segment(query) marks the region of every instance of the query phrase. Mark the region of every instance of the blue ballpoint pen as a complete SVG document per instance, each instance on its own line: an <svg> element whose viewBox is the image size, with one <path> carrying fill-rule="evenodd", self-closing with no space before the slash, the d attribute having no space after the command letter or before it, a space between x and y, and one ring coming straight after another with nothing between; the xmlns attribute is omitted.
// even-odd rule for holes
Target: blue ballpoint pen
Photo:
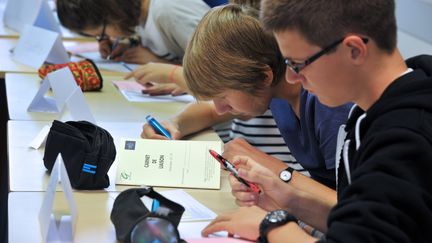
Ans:
<svg viewBox="0 0 432 243"><path fill-rule="evenodd" d="M146 120L156 131L156 132L166 137L171 140L172 138L169 132L164 128L162 126L157 120L150 115L148 115L146 116Z"/></svg>

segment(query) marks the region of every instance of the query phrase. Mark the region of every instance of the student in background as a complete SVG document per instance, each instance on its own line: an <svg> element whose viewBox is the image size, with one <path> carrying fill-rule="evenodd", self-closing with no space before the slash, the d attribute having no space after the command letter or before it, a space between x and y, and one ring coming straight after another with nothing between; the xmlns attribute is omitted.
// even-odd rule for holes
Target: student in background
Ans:
<svg viewBox="0 0 432 243"><path fill-rule="evenodd" d="M222 7L212 9L199 24L189 44L183 61L185 78L189 89L194 96L202 100L212 100L214 104L204 103L193 104L170 121L163 123L176 139L208 127L215 123L236 117L247 118L261 115L270 107L278 128L292 154L314 179L330 187L335 188L334 161L337 131L340 124L345 122L351 105L345 105L335 108L330 108L321 104L314 95L303 89L299 83L293 84L285 82L284 76L285 66L274 37L264 31L255 15L257 10L236 5L227 5ZM224 156L230 159L237 154L250 155L277 174L287 169L287 165L277 159L259 151L246 143L230 143L225 146ZM302 188L326 195L331 200L335 200L335 193L328 188L321 186L315 187L316 182L295 172L289 172L293 174L293 182ZM164 139L157 135L151 127L144 125L143 137ZM237 201L243 204L250 204L255 202L257 198L249 197L249 201Z"/></svg>
<svg viewBox="0 0 432 243"><path fill-rule="evenodd" d="M262 19L267 30L273 31L288 68L285 76L292 82L301 83L305 89L313 90L322 102L334 107L350 100L358 105L352 112L345 128L346 136L341 136L342 148L338 171L338 202L332 205L326 204L292 188L282 182L269 171L247 157L239 157L234 160L240 168L238 173L246 179L259 184L266 195L284 210L270 212L267 216L265 211L256 207L242 208L235 213L221 215L203 231L204 236L221 229L255 241L260 234L259 242L316 242L317 240L304 233L296 223L295 216L323 230L327 235L318 242L432 242L430 231L432 223L432 103L432 56L418 56L404 61L397 47L397 31L394 0L310 0L264 0ZM321 209L314 214L300 215L296 208L307 205ZM292 198L287 198L286 190L291 194Z"/></svg>
<svg viewBox="0 0 432 243"><path fill-rule="evenodd" d="M211 124L217 133L221 138L223 142L228 143L227 148L231 147L244 146L251 147L251 145L263 152L275 157L279 160L284 161L287 165L308 176L310 176L308 172L297 162L286 145L283 138L280 133L269 109L266 112L256 117L247 120L243 120L235 118L231 122L231 117L226 120L215 121ZM133 78L146 87L145 92L151 95L161 95L168 94L177 95L182 94L187 91L187 86L183 76L183 69L179 66L160 63L149 63L140 67L124 78L126 79ZM259 1L241 0L236 0L237 2L254 7L259 6Z"/></svg>
<svg viewBox="0 0 432 243"><path fill-rule="evenodd" d="M158 62L179 63L183 57L186 46L196 26L204 14L209 10L209 6L201 0L184 0L180 1L166 0L57 0L57 12L61 24L71 30L87 36L92 36L97 38L99 42L99 49L102 57L118 61L142 64L150 62Z"/></svg>

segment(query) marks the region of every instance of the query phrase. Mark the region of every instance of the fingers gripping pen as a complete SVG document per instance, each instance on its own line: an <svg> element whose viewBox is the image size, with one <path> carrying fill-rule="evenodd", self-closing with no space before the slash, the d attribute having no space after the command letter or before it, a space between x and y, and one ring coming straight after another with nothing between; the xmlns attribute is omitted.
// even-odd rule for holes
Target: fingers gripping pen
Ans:
<svg viewBox="0 0 432 243"><path fill-rule="evenodd" d="M146 121L151 125L156 132L162 135L171 140L172 138L169 132L154 118L150 115L147 115L146 117Z"/></svg>
<svg viewBox="0 0 432 243"><path fill-rule="evenodd" d="M260 191L259 187L255 184L251 182L247 181L239 176L238 173L238 172L235 168L231 163L216 152L212 150L209 150L210 154L225 168L229 171L235 176L237 180L252 190L253 192L260 193Z"/></svg>

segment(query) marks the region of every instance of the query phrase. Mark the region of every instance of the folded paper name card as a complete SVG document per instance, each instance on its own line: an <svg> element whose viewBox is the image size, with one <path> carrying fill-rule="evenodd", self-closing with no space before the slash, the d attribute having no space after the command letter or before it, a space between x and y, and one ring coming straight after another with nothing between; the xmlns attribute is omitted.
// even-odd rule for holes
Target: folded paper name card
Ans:
<svg viewBox="0 0 432 243"><path fill-rule="evenodd" d="M27 109L30 112L39 112L60 113L59 116L61 116L66 106L68 108L74 120L83 120L95 123L95 119L92 114L83 94L80 88L76 83L74 77L68 67L66 67L47 74L47 77L43 80L39 90L38 91ZM48 95L51 88L52 95Z"/></svg>
<svg viewBox="0 0 432 243"><path fill-rule="evenodd" d="M77 214L77 208L72 193L72 189L67 171L63 162L61 155L59 154L56 160L52 171L50 177L41 208L38 216L41 235L43 242L73 242L73 237L75 229ZM56 195L61 193L64 195L69 211L67 214L63 210L60 212L55 212L54 208ZM57 185L61 185L63 192L57 192L56 189Z"/></svg>

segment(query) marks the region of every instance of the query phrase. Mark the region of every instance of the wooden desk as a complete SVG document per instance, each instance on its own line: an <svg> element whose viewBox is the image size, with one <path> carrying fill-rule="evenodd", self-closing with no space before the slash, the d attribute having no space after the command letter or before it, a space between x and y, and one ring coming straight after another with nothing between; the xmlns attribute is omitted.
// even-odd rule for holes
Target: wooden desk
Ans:
<svg viewBox="0 0 432 243"><path fill-rule="evenodd" d="M45 121L8 121L8 144L9 166L9 177L10 191L45 191L46 189L49 177L43 163L44 149L34 150L28 146L32 140L45 125L51 124L51 122ZM117 148L121 137L139 138L143 122L101 122L98 125L108 130L113 137ZM130 187L115 185L115 179L117 164L116 160L111 167L109 174L111 185L105 190L110 191L120 191ZM216 133L209 131L205 131L193 136L191 140L199 140L216 141L220 140ZM229 174L223 171L221 181L221 188L226 191L230 189L227 177Z"/></svg>
<svg viewBox="0 0 432 243"><path fill-rule="evenodd" d="M172 116L185 106L185 103L136 103L127 101L123 96L114 86L111 81L114 80L121 80L121 77L109 76L104 76L104 86L101 92L85 92L84 95L92 113L97 121L112 121L129 122L144 121L145 117L149 112L157 118L162 120ZM37 75L19 74L8 74L6 80L6 87L9 116L11 120L40 120L51 121L58 118L59 114L45 113L27 112L27 108L40 86L40 79ZM70 120L70 115L66 110L65 119Z"/></svg>
<svg viewBox="0 0 432 243"><path fill-rule="evenodd" d="M118 193L94 192L75 192L73 193L77 208L78 214L74 238L74 242L84 243L103 242L116 242L115 231L114 227L109 218L113 203ZM39 229L38 215L43 199L44 193L40 192L11 192L9 195L9 242L13 243L30 242L42 242ZM237 208L234 202L232 195L228 192L201 190L185 190L196 199L218 214L232 211ZM56 212L64 211L66 204L63 193L57 191L55 200L56 206Z"/></svg>

